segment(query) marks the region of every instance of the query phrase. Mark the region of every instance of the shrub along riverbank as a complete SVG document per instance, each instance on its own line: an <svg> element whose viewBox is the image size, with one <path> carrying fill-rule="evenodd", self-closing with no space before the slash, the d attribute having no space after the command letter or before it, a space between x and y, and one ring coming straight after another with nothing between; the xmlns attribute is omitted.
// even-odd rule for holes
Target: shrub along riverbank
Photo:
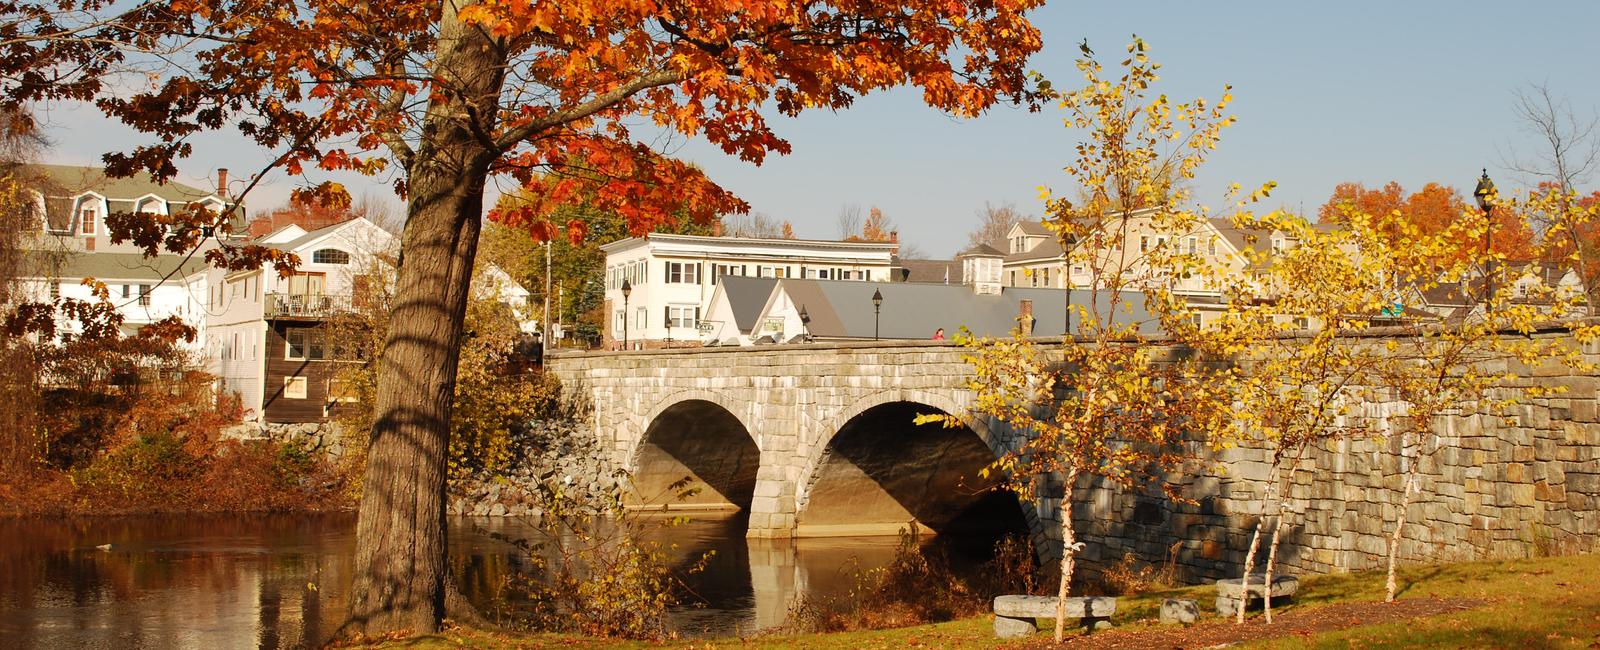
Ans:
<svg viewBox="0 0 1600 650"><path fill-rule="evenodd" d="M1400 571L1401 596L1396 603L1383 604L1384 576L1381 572L1307 577L1294 603L1280 607L1271 626L1256 617L1241 626L1208 614L1191 627L1161 626L1154 621L1162 598L1193 598L1208 606L1215 588L1202 586L1123 596L1111 631L1067 638L1065 648L1209 647L1239 641L1243 647L1313 648L1318 647L1407 648L1513 647L1590 648L1600 641L1600 580L1600 555L1578 556L1404 567ZM583 648L884 648L935 647L943 649L1050 646L1048 633L1004 643L992 637L990 616L978 615L938 624L870 631L657 643L627 642L562 635L520 635L458 627L438 635L380 640L365 647L425 649L460 648L518 648L544 645Z"/></svg>

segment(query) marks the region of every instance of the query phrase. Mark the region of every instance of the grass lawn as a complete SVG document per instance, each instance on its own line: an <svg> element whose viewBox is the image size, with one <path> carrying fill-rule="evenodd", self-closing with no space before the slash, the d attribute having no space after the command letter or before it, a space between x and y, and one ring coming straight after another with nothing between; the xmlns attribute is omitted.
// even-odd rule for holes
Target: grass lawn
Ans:
<svg viewBox="0 0 1600 650"><path fill-rule="evenodd" d="M1251 639L1243 647L1300 648L1348 648L1488 647L1501 648L1600 648L1600 554L1566 557L1405 567L1400 577L1402 607L1381 605L1384 576L1379 572L1304 578L1295 603L1276 609L1277 622L1266 627L1255 611L1243 630L1210 614L1189 629L1158 625L1155 620L1162 598L1179 597L1199 600L1203 612L1209 612L1215 589L1206 585L1120 598L1115 630L1068 639L1071 647L1181 647L1210 646L1232 640ZM614 648L919 648L960 649L1049 645L1049 621L1041 620L1041 634L1003 644L992 637L989 617L976 617L938 624L899 629L803 636L654 643L623 642L556 635L522 635L463 630L382 643L381 648L537 648L541 647ZM1369 623L1387 617L1391 622Z"/></svg>

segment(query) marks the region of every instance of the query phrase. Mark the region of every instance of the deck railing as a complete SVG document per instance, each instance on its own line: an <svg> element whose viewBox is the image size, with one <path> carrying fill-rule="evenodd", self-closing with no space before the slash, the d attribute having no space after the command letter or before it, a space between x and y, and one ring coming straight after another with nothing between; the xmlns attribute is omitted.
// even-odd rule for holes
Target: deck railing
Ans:
<svg viewBox="0 0 1600 650"><path fill-rule="evenodd" d="M286 318L319 319L326 318L353 310L351 295L319 294L297 294L269 293L266 308L267 318Z"/></svg>

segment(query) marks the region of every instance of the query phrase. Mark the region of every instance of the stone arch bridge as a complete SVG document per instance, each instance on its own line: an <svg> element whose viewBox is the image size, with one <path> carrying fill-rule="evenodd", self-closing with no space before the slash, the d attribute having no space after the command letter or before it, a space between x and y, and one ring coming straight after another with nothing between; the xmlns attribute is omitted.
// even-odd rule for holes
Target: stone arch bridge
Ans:
<svg viewBox="0 0 1600 650"><path fill-rule="evenodd" d="M979 478L979 470L1019 441L1015 432L982 418L957 429L913 425L918 413L964 414L974 397L964 386L973 373L961 347L949 342L901 341L555 354L545 365L572 392L591 400L594 430L617 464L632 472L641 500L676 507L740 509L748 514L748 537L769 538L893 533L913 521L936 532L1027 531L1041 558L1059 553L1058 496L1024 504ZM1520 385L1560 386L1561 391L1528 399L1507 414L1462 413L1437 424L1441 450L1421 460L1423 497L1412 502L1401 553L1408 561L1520 556L1541 540L1561 548L1594 549L1600 534L1600 379L1591 371L1546 364L1518 370ZM1082 481L1072 512L1082 538L1095 540L1082 559L1105 564L1131 553L1150 563L1174 563L1183 579L1226 576L1237 567L1260 512L1260 486L1269 469L1264 449L1230 448L1181 477L1185 503ZM1371 568L1383 561L1403 466L1404 440L1384 436L1330 443L1315 450L1287 492L1297 505L1279 560L1289 570L1313 573ZM673 483L687 476L698 492L685 500L672 499ZM1395 412L1394 403L1360 404L1360 418ZM1575 341L1589 362L1600 367L1600 344ZM1538 337L1569 337L1554 329Z"/></svg>
<svg viewBox="0 0 1600 650"><path fill-rule="evenodd" d="M961 347L945 341L899 341L557 354L545 366L567 386L592 401L594 430L617 464L632 472L640 500L673 508L737 508L749 513L748 536L771 537L893 534L911 522L936 532L991 529L1042 535L1037 509L993 488L978 472L1016 441L1006 427L983 419L957 428L914 424L915 415L929 413L965 414L973 397L965 385L973 373ZM682 499L671 484L687 476L698 493Z"/></svg>

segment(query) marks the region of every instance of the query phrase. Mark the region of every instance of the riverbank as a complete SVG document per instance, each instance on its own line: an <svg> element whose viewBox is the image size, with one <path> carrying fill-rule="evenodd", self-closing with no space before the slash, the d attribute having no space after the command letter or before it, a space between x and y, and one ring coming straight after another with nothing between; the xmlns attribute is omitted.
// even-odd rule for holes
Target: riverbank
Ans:
<svg viewBox="0 0 1600 650"><path fill-rule="evenodd" d="M1564 557L1413 566L1400 571L1401 597L1395 604L1382 604L1384 576L1380 572L1307 577L1294 602L1275 609L1276 622L1267 626L1258 614L1241 627L1207 612L1198 624L1188 627L1161 626L1155 620L1163 598L1194 598L1208 611L1215 587L1202 586L1140 594L1120 600L1115 629L1086 636L1072 635L1065 648L1207 647L1243 640L1243 647L1304 648L1333 646L1370 648L1491 647L1590 648L1600 640L1600 554ZM945 649L1052 646L1047 630L1030 638L1004 642L993 638L989 616L899 629L790 637L779 636L658 643L629 642L555 635L528 635L457 629L437 635L389 640L367 646L386 649L507 648L554 646L589 648L812 648L817 649L934 647Z"/></svg>

